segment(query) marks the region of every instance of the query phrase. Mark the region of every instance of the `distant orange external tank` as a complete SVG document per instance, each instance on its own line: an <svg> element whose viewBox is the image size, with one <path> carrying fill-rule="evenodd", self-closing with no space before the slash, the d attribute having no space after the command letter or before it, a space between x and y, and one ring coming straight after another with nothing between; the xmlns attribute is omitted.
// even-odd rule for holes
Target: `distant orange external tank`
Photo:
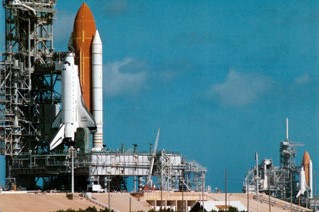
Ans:
<svg viewBox="0 0 319 212"><path fill-rule="evenodd" d="M81 6L77 13L74 23L74 27L72 35L72 41L73 45L76 55L76 63L79 67L79 76L84 102L88 110L92 112L92 88L92 59L91 55L92 49L92 43L94 36L96 32L96 26L93 15L88 5L84 2Z"/></svg>
<svg viewBox="0 0 319 212"><path fill-rule="evenodd" d="M311 161L309 153L306 151L305 150L303 157L303 162L302 166L304 167L306 182L306 183L309 187L310 183L309 181L311 180L309 179L310 177L310 165Z"/></svg>

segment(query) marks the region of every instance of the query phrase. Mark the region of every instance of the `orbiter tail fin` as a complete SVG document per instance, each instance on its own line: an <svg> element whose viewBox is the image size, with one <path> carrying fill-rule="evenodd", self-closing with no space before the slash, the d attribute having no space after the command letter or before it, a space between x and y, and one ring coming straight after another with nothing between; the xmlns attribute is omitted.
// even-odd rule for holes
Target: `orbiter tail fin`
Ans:
<svg viewBox="0 0 319 212"><path fill-rule="evenodd" d="M52 141L51 140L50 146L50 150L52 150L56 148L57 146L61 144L64 138L64 134L65 124L63 124L59 129Z"/></svg>

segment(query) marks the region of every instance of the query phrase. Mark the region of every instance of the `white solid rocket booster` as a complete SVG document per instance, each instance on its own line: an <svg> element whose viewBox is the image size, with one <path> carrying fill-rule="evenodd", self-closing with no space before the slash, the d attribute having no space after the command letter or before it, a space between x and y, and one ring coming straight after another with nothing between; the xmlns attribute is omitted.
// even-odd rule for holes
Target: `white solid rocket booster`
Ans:
<svg viewBox="0 0 319 212"><path fill-rule="evenodd" d="M313 198L313 171L312 166L312 162L310 159L309 164L309 190L310 188L309 198Z"/></svg>
<svg viewBox="0 0 319 212"><path fill-rule="evenodd" d="M97 29L92 43L92 85L93 107L93 111L92 109L93 114L96 124L97 129L94 135L93 146L93 151L100 151L103 147L103 86L102 63L102 42L98 31Z"/></svg>

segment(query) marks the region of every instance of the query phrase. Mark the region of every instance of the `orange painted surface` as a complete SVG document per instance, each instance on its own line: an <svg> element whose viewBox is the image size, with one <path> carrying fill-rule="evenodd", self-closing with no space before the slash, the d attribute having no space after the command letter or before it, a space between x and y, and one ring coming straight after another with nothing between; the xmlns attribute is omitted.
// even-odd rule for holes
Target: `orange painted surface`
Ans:
<svg viewBox="0 0 319 212"><path fill-rule="evenodd" d="M309 153L307 151L304 153L303 160L303 165L305 173L306 180L306 184L309 185L309 171L310 157Z"/></svg>
<svg viewBox="0 0 319 212"><path fill-rule="evenodd" d="M75 50L76 58L76 63L79 67L79 76L84 102L90 112L91 112L91 105L92 99L91 101L92 91L91 87L92 81L92 70L91 66L92 60L91 56L92 44L91 46L96 31L96 27L93 15L88 5L84 2L81 6L77 13L74 23L74 27L72 37L73 46Z"/></svg>

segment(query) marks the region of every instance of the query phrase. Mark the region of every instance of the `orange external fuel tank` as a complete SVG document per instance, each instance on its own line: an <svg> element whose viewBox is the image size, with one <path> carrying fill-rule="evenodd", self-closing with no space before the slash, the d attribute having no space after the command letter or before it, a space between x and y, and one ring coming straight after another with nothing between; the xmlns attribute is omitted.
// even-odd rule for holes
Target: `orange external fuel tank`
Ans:
<svg viewBox="0 0 319 212"><path fill-rule="evenodd" d="M72 41L73 45L76 55L76 63L79 67L79 76L84 102L89 111L92 112L92 98L91 100L92 92L91 86L92 84L92 58L91 54L92 50L92 43L96 30L96 26L93 15L88 5L84 2L79 9L76 16L74 23L74 27L72 35Z"/></svg>
<svg viewBox="0 0 319 212"><path fill-rule="evenodd" d="M309 153L306 150L303 156L303 165L305 173L306 183L309 187L310 183L309 181L310 181L309 177L310 179L310 171L309 173L310 169L309 171L310 159L311 161Z"/></svg>

